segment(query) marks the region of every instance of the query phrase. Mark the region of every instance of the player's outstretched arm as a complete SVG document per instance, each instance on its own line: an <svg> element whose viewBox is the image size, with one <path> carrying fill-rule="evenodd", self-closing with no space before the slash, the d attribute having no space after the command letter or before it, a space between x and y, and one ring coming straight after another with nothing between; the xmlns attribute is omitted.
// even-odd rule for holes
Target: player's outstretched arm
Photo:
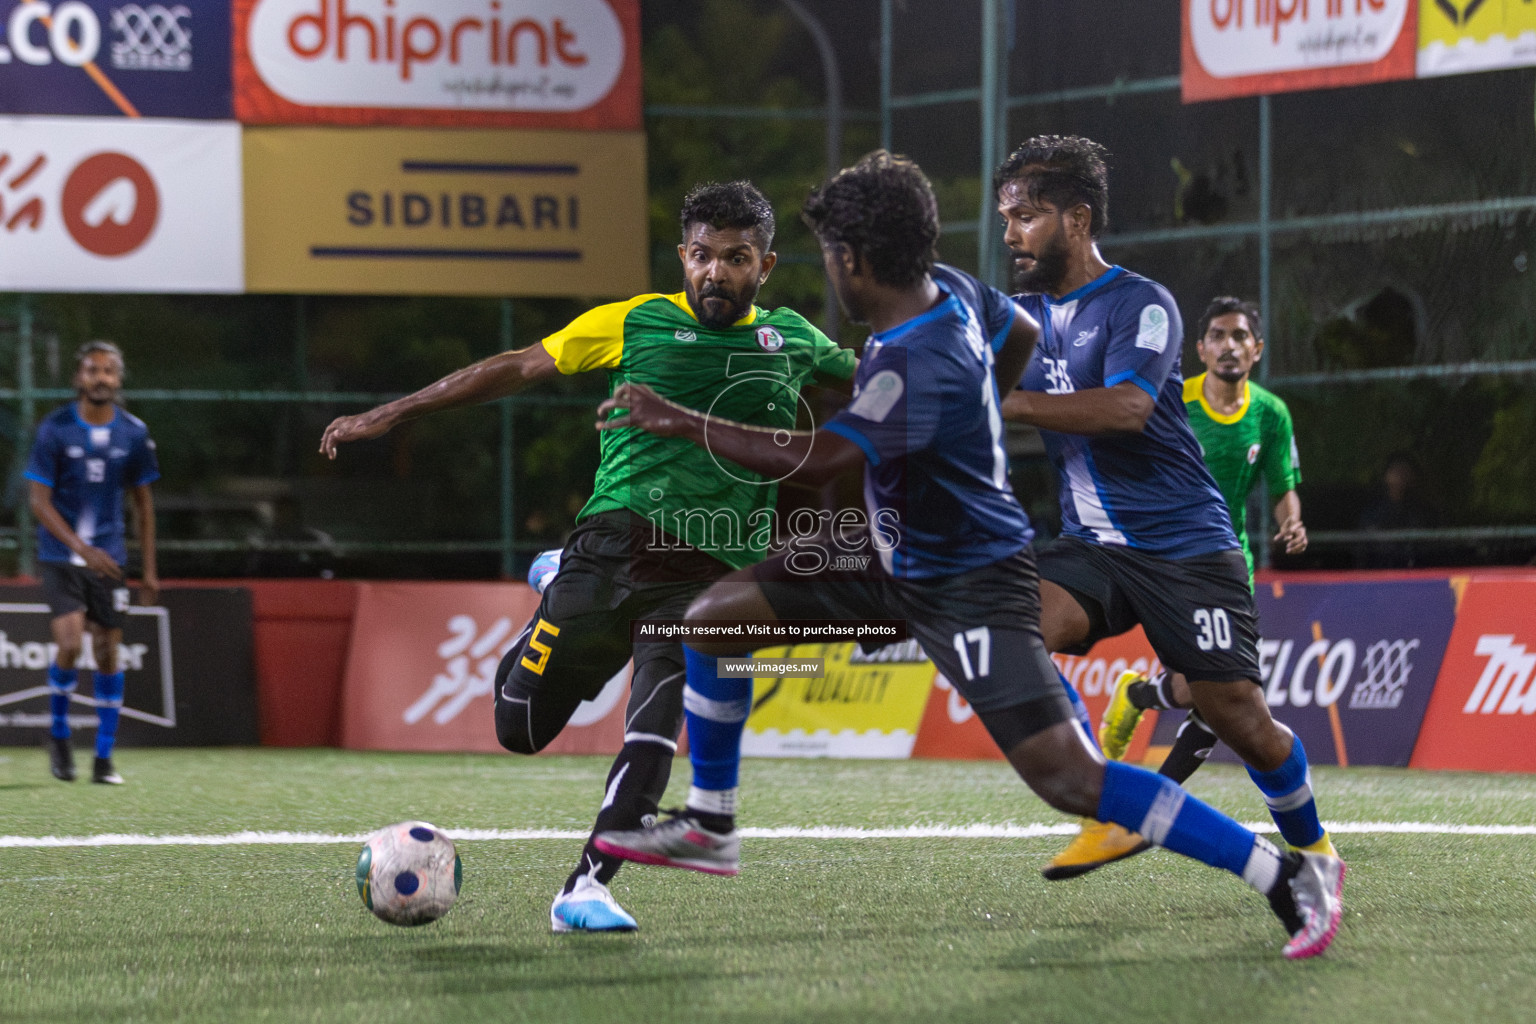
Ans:
<svg viewBox="0 0 1536 1024"><path fill-rule="evenodd" d="M110 554L83 541L59 512L52 502L52 487L32 479L29 483L29 507L37 521L72 552L83 559L87 568L103 576L119 580L123 578L123 569Z"/></svg>
<svg viewBox="0 0 1536 1024"><path fill-rule="evenodd" d="M625 383L598 407L598 431L635 427L663 437L681 437L716 455L775 480L787 480L817 486L866 461L861 448L837 434L765 428L712 417L669 401L647 386Z"/></svg>
<svg viewBox="0 0 1536 1024"><path fill-rule="evenodd" d="M155 522L152 492L149 483L133 487L129 493L135 512L142 556L142 570L139 603L145 606L151 606L157 603L159 591Z"/></svg>
<svg viewBox="0 0 1536 1024"><path fill-rule="evenodd" d="M1020 422L1062 433L1089 435L1142 432L1155 407L1154 398L1132 381L1123 381L1112 387L1090 388L1075 392L1056 394L1016 389L1004 397L1000 414L1005 421Z"/></svg>
<svg viewBox="0 0 1536 1024"><path fill-rule="evenodd" d="M380 437L399 423L430 413L480 404L516 394L530 383L560 374L555 361L542 343L522 350L500 353L461 369L412 394L357 415L338 417L325 429L319 451L334 460L338 444Z"/></svg>
<svg viewBox="0 0 1536 1024"><path fill-rule="evenodd" d="M1285 553L1289 555L1305 552L1308 542L1306 530L1301 518L1301 507L1298 494L1294 489L1287 492L1276 502L1273 512L1278 531L1272 540L1277 543L1283 543Z"/></svg>

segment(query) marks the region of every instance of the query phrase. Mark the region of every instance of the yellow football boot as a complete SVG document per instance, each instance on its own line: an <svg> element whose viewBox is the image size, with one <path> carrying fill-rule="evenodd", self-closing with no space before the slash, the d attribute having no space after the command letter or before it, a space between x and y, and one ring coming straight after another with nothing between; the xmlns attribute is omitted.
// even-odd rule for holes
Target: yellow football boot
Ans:
<svg viewBox="0 0 1536 1024"><path fill-rule="evenodd" d="M1131 703L1128 694L1129 685L1147 678L1144 674L1133 671L1125 671L1116 679L1109 704L1101 721L1099 733L1099 744L1105 756L1113 760L1119 760L1123 758L1142 715L1142 710Z"/></svg>
<svg viewBox="0 0 1536 1024"><path fill-rule="evenodd" d="M1087 873L1112 862L1132 856L1149 848L1152 844L1138 834L1130 832L1120 826L1083 818L1079 835L1041 871L1046 880L1065 880Z"/></svg>

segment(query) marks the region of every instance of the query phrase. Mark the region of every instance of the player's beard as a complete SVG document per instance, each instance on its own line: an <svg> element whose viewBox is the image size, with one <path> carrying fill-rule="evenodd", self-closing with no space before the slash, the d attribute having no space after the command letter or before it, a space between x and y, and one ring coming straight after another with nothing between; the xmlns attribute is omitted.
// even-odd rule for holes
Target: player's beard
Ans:
<svg viewBox="0 0 1536 1024"><path fill-rule="evenodd" d="M1016 290L1021 293L1053 293L1067 276L1070 259L1070 252L1062 236L1058 234L1036 252L1030 253L1014 253L1014 260L1023 254L1034 259L1034 265L1026 270L1015 263L1013 277Z"/></svg>
<svg viewBox="0 0 1536 1024"><path fill-rule="evenodd" d="M78 395L84 400L97 405L107 405L115 403L119 390L111 385L99 384L94 386L80 389Z"/></svg>
<svg viewBox="0 0 1536 1024"><path fill-rule="evenodd" d="M715 285L706 285L702 292L696 292L690 282L685 282L685 290L691 309L702 326L716 329L730 326L747 315L756 296L755 291L751 295L739 296ZM719 300L707 306L705 300Z"/></svg>
<svg viewBox="0 0 1536 1024"><path fill-rule="evenodd" d="M1237 363L1218 363L1215 369L1211 371L1217 378L1228 383L1238 383L1250 372Z"/></svg>

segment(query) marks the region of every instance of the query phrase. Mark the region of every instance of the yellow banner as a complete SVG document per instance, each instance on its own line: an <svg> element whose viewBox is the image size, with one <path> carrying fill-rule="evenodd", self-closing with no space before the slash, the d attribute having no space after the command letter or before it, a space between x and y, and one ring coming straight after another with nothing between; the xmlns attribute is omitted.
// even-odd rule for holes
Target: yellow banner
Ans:
<svg viewBox="0 0 1536 1024"><path fill-rule="evenodd" d="M817 679L791 678L758 678L754 684L754 708L746 726L742 747L746 756L790 757L909 758L935 676L934 666L924 658L919 644L914 640L885 647L865 656L856 644L809 644L754 652L757 658L824 658L825 677Z"/></svg>
<svg viewBox="0 0 1536 1024"><path fill-rule="evenodd" d="M1423 77L1536 65L1536 4L1529 0L1419 0L1419 21L1418 76Z"/></svg>
<svg viewBox="0 0 1536 1024"><path fill-rule="evenodd" d="M524 296L589 296L638 294L649 289L644 136L640 133L348 128L257 128L244 131L244 157L247 290L254 292Z"/></svg>

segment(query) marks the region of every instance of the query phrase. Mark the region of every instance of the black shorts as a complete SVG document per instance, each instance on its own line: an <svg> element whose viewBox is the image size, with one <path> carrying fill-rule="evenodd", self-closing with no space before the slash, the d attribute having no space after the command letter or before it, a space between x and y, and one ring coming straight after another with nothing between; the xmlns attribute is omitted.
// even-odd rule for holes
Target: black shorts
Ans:
<svg viewBox="0 0 1536 1024"><path fill-rule="evenodd" d="M88 621L108 629L122 629L130 602L130 590L120 581L102 576L88 568L67 563L40 562L39 569L45 600L54 618L83 610Z"/></svg>
<svg viewBox="0 0 1536 1024"><path fill-rule="evenodd" d="M930 659L980 715L1054 696L1061 707L1050 706L1039 728L1072 718L1072 710L1040 636L1038 583L1033 554L1026 548L994 564L952 576L927 579L897 579L887 575L873 559L866 570L818 577L798 574L786 565L784 555L752 567L752 574L778 619L849 620L905 619L909 635L917 639Z"/></svg>
<svg viewBox="0 0 1536 1024"><path fill-rule="evenodd" d="M1040 577L1069 591L1089 616L1090 630L1085 643L1061 653L1083 654L1101 639L1126 632L1139 623L1162 664L1192 680L1220 682L1261 679L1257 655L1258 634L1255 607L1241 548L1185 559L1167 559L1125 547L1092 544L1065 536L1046 547L1039 555Z"/></svg>
<svg viewBox="0 0 1536 1024"><path fill-rule="evenodd" d="M649 521L627 510L595 514L577 525L564 549L558 572L542 596L538 611L503 659L496 682L503 699L514 699L520 693L551 694L582 700L592 699L632 657L634 662L625 731L674 741L681 728L685 666L680 643L632 643L632 621L683 619L690 601L731 568L713 557L668 537L658 545Z"/></svg>

